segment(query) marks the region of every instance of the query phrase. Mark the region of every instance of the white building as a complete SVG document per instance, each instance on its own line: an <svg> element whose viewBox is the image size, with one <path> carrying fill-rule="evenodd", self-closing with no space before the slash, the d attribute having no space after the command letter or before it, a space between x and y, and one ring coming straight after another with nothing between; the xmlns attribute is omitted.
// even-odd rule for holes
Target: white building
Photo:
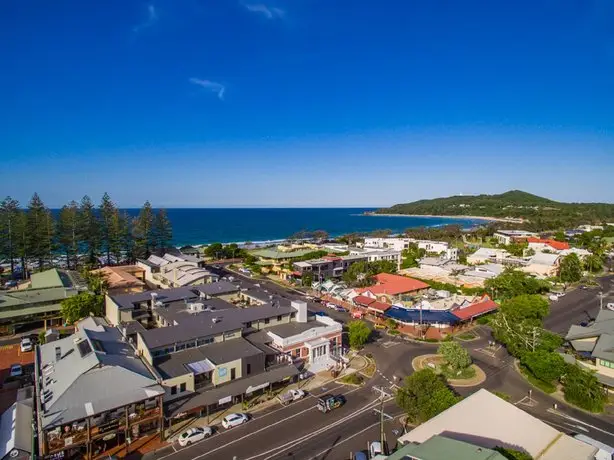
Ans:
<svg viewBox="0 0 614 460"><path fill-rule="evenodd" d="M530 237L536 237L537 234L530 232L522 230L499 230L493 235L501 245L502 244L509 245L516 242L523 241Z"/></svg>
<svg viewBox="0 0 614 460"><path fill-rule="evenodd" d="M354 248L350 250L350 256L363 256L367 257L368 262L384 261L390 261L395 262L398 270L400 269L402 260L402 256L401 251L393 250L379 250L372 248Z"/></svg>
<svg viewBox="0 0 614 460"><path fill-rule="evenodd" d="M397 238L392 237L388 238L365 238L363 246L365 248L389 249L397 251L401 251L405 249L409 248L410 243L416 241L410 238Z"/></svg>
<svg viewBox="0 0 614 460"><path fill-rule="evenodd" d="M561 254L536 253L529 261L527 265L521 268L521 270L541 278L556 276L557 274L561 258Z"/></svg>
<svg viewBox="0 0 614 460"><path fill-rule="evenodd" d="M464 275L467 276L484 279L489 279L494 278L504 272L505 267L501 264L489 263L483 265L477 265L473 267L469 270L464 272Z"/></svg>
<svg viewBox="0 0 614 460"><path fill-rule="evenodd" d="M363 246L364 249L391 249L397 251L403 251L404 249L408 249L411 244L415 244L420 249L424 249L427 253L444 254L447 259L456 260L459 251L455 248L451 248L448 242L440 241L420 240L412 238L392 238L365 238Z"/></svg>
<svg viewBox="0 0 614 460"><path fill-rule="evenodd" d="M478 264L490 262L500 262L511 257L508 251L501 249L486 248L482 247L472 254L467 257L467 263L472 264Z"/></svg>
<svg viewBox="0 0 614 460"><path fill-rule="evenodd" d="M203 262L192 256L186 255L179 256L167 253L162 257L151 255L147 260L138 259L136 265L144 269L145 275L145 279L150 285L154 285L163 288L168 288L190 286L217 281L218 276L201 267Z"/></svg>

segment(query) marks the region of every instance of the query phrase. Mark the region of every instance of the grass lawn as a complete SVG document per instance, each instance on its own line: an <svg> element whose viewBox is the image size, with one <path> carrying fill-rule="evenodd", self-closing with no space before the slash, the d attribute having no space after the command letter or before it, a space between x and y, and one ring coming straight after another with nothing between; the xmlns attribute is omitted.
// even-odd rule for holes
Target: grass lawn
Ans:
<svg viewBox="0 0 614 460"><path fill-rule="evenodd" d="M465 332L456 336L458 339L463 340L472 340L476 338L477 336L478 335L471 331L467 332Z"/></svg>
<svg viewBox="0 0 614 460"><path fill-rule="evenodd" d="M439 367L441 372L447 379L456 380L470 379L475 377L476 372L474 368L470 366L460 371L460 373L451 369L448 365L444 364Z"/></svg>
<svg viewBox="0 0 614 460"><path fill-rule="evenodd" d="M362 376L356 373L352 373L340 379L341 382L343 383L355 385L360 385L363 383L364 379Z"/></svg>
<svg viewBox="0 0 614 460"><path fill-rule="evenodd" d="M511 396L509 394L497 391L493 391L494 394L507 402L508 402L511 400Z"/></svg>

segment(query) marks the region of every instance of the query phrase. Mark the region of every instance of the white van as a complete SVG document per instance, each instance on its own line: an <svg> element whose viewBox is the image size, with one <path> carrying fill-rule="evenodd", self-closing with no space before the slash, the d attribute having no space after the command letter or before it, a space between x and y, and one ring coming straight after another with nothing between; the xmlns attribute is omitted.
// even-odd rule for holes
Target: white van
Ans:
<svg viewBox="0 0 614 460"><path fill-rule="evenodd" d="M597 453L595 455L595 460L613 460L614 456L614 448L594 439L582 434L578 434L573 437L576 439L592 446L598 449Z"/></svg>

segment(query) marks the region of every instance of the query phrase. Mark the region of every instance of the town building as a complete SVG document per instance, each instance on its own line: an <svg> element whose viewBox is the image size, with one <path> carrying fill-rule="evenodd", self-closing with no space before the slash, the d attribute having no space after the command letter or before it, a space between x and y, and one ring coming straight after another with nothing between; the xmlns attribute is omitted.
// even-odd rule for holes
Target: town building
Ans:
<svg viewBox="0 0 614 460"><path fill-rule="evenodd" d="M29 460L34 458L33 445L33 417L32 396L27 399L19 399L8 408L0 417L0 460ZM32 387L28 387L31 393Z"/></svg>
<svg viewBox="0 0 614 460"><path fill-rule="evenodd" d="M387 460L441 460L445 459L464 460L505 460L506 458L500 452L471 443L457 440L441 435L436 435L421 443L408 443L401 447L392 454L384 458Z"/></svg>
<svg viewBox="0 0 614 460"><path fill-rule="evenodd" d="M533 237L537 237L537 234L535 233L522 230L500 230L494 233L493 237L496 238L499 244L509 245L513 243L525 242L528 238Z"/></svg>
<svg viewBox="0 0 614 460"><path fill-rule="evenodd" d="M571 347L575 352L576 357L569 354L562 355L567 362L580 364L582 366L595 372L595 376L611 391L614 391L614 311L606 309L599 310L595 320L590 326L572 325L569 330L565 338Z"/></svg>
<svg viewBox="0 0 614 460"><path fill-rule="evenodd" d="M139 354L158 374L163 387L167 416L174 417L178 414L212 413L262 390L294 380L299 372L297 365L303 366L314 372L338 367L342 361L341 325L330 318L308 314L306 303L271 295L262 289L222 281L205 285L145 293L106 297L106 314L112 324L117 325L127 339L136 345Z"/></svg>
<svg viewBox="0 0 614 460"><path fill-rule="evenodd" d="M64 299L76 295L80 292L87 290L86 283L76 271L52 269L32 274L30 288L20 290L0 291L0 335L11 335L23 329L29 330L38 327L48 327L59 326L63 324L61 313L61 303Z"/></svg>
<svg viewBox="0 0 614 460"><path fill-rule="evenodd" d="M570 245L566 242L562 242L550 239L544 239L532 237L527 238L528 248L534 250L535 252L552 251L557 252L570 249Z"/></svg>
<svg viewBox="0 0 614 460"><path fill-rule="evenodd" d="M560 263L561 257L559 254L553 254L541 252L541 253L538 252L528 260L525 266L521 267L521 270L540 278L552 277L557 275Z"/></svg>
<svg viewBox="0 0 614 460"><path fill-rule="evenodd" d="M541 460L558 460L562 459L585 460L594 460L597 449L559 431L519 408L484 389L480 389L443 412L400 437L397 442L403 445L426 443L436 435L490 449L501 447L519 451Z"/></svg>
<svg viewBox="0 0 614 460"><path fill-rule="evenodd" d="M494 278L500 275L506 269L502 264L492 263L486 263L482 265L476 265L465 271L463 274L465 277L469 277L480 278L485 280Z"/></svg>
<svg viewBox="0 0 614 460"><path fill-rule="evenodd" d="M109 448L126 445L143 437L161 435L163 429L162 406L163 388L150 368L140 359L134 347L128 341L123 340L119 330L108 325L102 318L88 317L77 324L75 334L37 347L35 356L36 398L36 424L38 431L39 452L42 458L76 457L87 458L100 455Z"/></svg>
<svg viewBox="0 0 614 460"><path fill-rule="evenodd" d="M429 285L421 281L403 276L385 273L381 273L373 277L376 284L368 287L353 289L357 294L375 299L383 303L392 304L399 302L413 301L413 298L423 293L429 289Z"/></svg>
<svg viewBox="0 0 614 460"><path fill-rule="evenodd" d="M475 252L471 254L467 257L467 263L473 265L477 264L490 263L500 263L505 262L511 259L511 254L507 250L501 249L489 248L481 247Z"/></svg>
<svg viewBox="0 0 614 460"><path fill-rule="evenodd" d="M456 260L459 251L455 248L451 248L448 242L440 241L422 240L410 238L386 237L384 238L365 238L363 245L365 249L370 248L385 249L397 251L402 251L409 248L412 245L416 245L419 249L423 249L428 253L441 254L445 254L448 259Z"/></svg>
<svg viewBox="0 0 614 460"><path fill-rule="evenodd" d="M210 272L204 268L204 260L184 254L166 253L161 257L156 255L152 255L147 259L137 259L137 266L144 270L144 279L155 288L171 288L193 286L217 281L218 277L216 274Z"/></svg>
<svg viewBox="0 0 614 460"><path fill-rule="evenodd" d="M349 251L351 256L366 256L368 262L388 261L392 262L396 265L396 269L399 270L401 267L402 260L402 256L401 251L393 250L380 250L371 248L367 249L357 248L353 248Z"/></svg>
<svg viewBox="0 0 614 460"><path fill-rule="evenodd" d="M357 262L366 262L369 258L365 255L353 255L343 256L329 255L318 259L314 259L306 261L294 262L293 266L296 276L301 277L307 273L312 274L314 281L321 282L330 278L339 278L348 270L351 265Z"/></svg>
<svg viewBox="0 0 614 460"><path fill-rule="evenodd" d="M142 292L147 288L145 280L145 270L139 266L133 265L125 265L121 266L107 266L93 271L93 273L102 275L107 283L108 287L107 292L112 295L125 293Z"/></svg>

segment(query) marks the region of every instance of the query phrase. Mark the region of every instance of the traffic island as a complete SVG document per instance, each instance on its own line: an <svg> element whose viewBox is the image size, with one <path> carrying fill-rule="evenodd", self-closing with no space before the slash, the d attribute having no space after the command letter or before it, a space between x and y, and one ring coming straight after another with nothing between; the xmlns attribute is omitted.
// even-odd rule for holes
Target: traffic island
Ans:
<svg viewBox="0 0 614 460"><path fill-rule="evenodd" d="M459 373L450 371L441 355L437 354L429 354L416 357L412 361L412 366L414 370L430 369L438 374L444 375L450 385L458 387L472 387L482 384L486 379L486 375L480 367L474 364L471 365Z"/></svg>

